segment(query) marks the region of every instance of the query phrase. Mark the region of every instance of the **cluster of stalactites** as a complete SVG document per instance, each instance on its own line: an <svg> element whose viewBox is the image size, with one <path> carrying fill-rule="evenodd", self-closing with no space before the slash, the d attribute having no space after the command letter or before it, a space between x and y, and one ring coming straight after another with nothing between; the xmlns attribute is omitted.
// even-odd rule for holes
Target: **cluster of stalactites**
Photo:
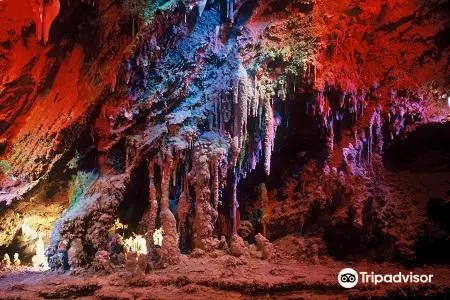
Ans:
<svg viewBox="0 0 450 300"><path fill-rule="evenodd" d="M337 101L333 102L325 91L332 87L328 87L324 90L315 91L313 100L311 102L307 102L306 107L306 112L308 115L317 117L321 120L318 125L325 129L326 137L326 144L329 157L330 157L334 149L334 136L335 138L334 126L335 122L341 122L346 116L350 117L353 124L362 119L364 115L364 111L367 106L366 98L366 94L363 90L358 92L354 91L341 92ZM365 132L361 134L365 137Z"/></svg>
<svg viewBox="0 0 450 300"><path fill-rule="evenodd" d="M239 171L238 178L243 177L250 172L255 169L262 155L264 160L264 168L266 175L270 175L271 158L274 147L275 136L277 128L280 124L280 120L275 113L273 105L276 98L284 101L286 98L286 87L284 81L280 80L273 83L265 74L257 74L252 81L243 71L239 71L240 75L234 93L234 103L238 108L233 117L234 122L233 139L234 155L232 161L236 166L237 160L237 156L244 151L247 156L247 161L243 162L245 165L237 165ZM247 117L252 117L257 121L256 132L247 132ZM251 137L255 139L243 146L243 140Z"/></svg>
<svg viewBox="0 0 450 300"><path fill-rule="evenodd" d="M251 80L242 65L239 73L228 92L224 91L209 95L213 105L213 113L210 119L210 126L211 132L199 137L192 146L184 150L183 166L181 170L183 178L177 201L177 237L182 234L190 211L195 206L195 216L193 227L193 239L195 247L204 248L207 239L213 236L215 224L218 218L218 207L220 203L220 192L225 186L226 180L231 180L233 189L231 202L232 208L233 230L236 231L236 213L239 206L237 198L237 185L239 180L254 168L263 156L266 174L270 174L270 159L274 146L275 132L280 121L274 116L273 101L277 94L277 86L273 87L268 78L260 76L258 80ZM179 163L180 159L175 159L176 155L171 155L171 151L161 151L158 157L150 163L150 208L153 212L157 211L158 202L156 196L153 165L158 163L162 174L160 207L163 212L168 205L168 193L166 188L170 182L175 182L175 178L166 178L167 174L173 174ZM258 124L256 132L248 132L248 117L256 118ZM156 217L155 213L151 213L149 228L154 231ZM167 236L168 231L163 224L163 230ZM227 178L231 169L233 178ZM166 237L163 244L168 242ZM280 91L281 96L286 94ZM193 196L189 191L194 191Z"/></svg>
<svg viewBox="0 0 450 300"><path fill-rule="evenodd" d="M369 125L367 130L363 130L358 134L355 130L354 143L349 143L348 147L343 149L343 160L347 173L354 175L364 175L366 171L371 169L373 153L377 153L381 154L383 146L382 123L381 108L375 108L370 119Z"/></svg>
<svg viewBox="0 0 450 300"><path fill-rule="evenodd" d="M387 121L389 125L389 132L391 140L396 136L400 135L402 132L406 131L407 123L413 124L418 121L423 119L425 115L425 107L424 100L422 96L414 95L410 93L406 93L406 95L400 96L398 95L397 91L393 90L391 92L391 102L389 110L387 116Z"/></svg>

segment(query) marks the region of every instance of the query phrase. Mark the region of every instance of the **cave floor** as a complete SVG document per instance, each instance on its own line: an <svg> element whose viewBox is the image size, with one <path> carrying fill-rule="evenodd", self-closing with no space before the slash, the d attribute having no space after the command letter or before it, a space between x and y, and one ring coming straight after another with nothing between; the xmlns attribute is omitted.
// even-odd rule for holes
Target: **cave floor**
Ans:
<svg viewBox="0 0 450 300"><path fill-rule="evenodd" d="M213 258L209 257L196 258L183 257L180 264L160 270L154 270L145 275L130 272L122 268L116 270L110 274L81 270L59 274L55 272L33 272L21 270L0 273L0 299L214 299L251 299L272 298L295 299L379 299L397 297L416 297L433 296L440 299L450 294L450 269L446 266L424 266L420 268L408 269L396 264L373 264L362 262L354 264L331 261L317 265L303 263L293 260L278 260L266 261L251 257L237 258L227 255ZM377 285L359 284L353 289L344 289L338 284L337 275L343 267L351 267L359 271L373 272L381 274L413 273L418 274L434 274L432 284L387 284Z"/></svg>

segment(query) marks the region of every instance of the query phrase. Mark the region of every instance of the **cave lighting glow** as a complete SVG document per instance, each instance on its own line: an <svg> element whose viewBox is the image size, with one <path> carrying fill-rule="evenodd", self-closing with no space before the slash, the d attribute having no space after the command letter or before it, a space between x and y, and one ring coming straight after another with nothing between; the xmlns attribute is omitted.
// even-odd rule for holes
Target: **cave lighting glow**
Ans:
<svg viewBox="0 0 450 300"><path fill-rule="evenodd" d="M162 246L163 238L163 232L162 228L158 228L160 229L156 229L153 235L153 239L154 245L160 246L160 247Z"/></svg>
<svg viewBox="0 0 450 300"><path fill-rule="evenodd" d="M45 254L45 245L42 237L42 233L36 231L27 224L25 219L21 227L22 232L28 239L32 240L36 239L35 246L35 254L32 258L32 263L34 268L38 271L45 271L49 269L47 257Z"/></svg>
<svg viewBox="0 0 450 300"><path fill-rule="evenodd" d="M124 240L125 246L127 252L135 252L138 254L147 254L147 247L145 238L141 235L136 235L133 233L134 234L130 237Z"/></svg>
<svg viewBox="0 0 450 300"><path fill-rule="evenodd" d="M45 246L42 238L42 234L38 234L38 239L36 242L36 253L33 257L32 259L33 267L39 270L44 271L49 270L49 268L47 258L45 254Z"/></svg>

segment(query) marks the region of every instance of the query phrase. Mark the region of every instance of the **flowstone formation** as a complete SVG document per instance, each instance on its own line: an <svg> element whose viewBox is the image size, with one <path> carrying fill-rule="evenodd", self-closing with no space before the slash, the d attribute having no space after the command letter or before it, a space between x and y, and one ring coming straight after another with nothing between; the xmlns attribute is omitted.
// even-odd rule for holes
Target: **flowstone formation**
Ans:
<svg viewBox="0 0 450 300"><path fill-rule="evenodd" d="M234 256L251 255L264 259L281 258L291 246L303 249L297 259L319 264L329 254L340 259L362 253L376 259L415 262L418 235L398 233L390 223L397 209L386 178L390 175L383 160L384 151L426 123L448 123L448 44L443 39L449 28L440 0L418 5L399 1L366 2L298 0L294 1L212 0L127 1L43 1L38 11L43 17L36 21L32 13L16 20L14 33L1 35L6 71L0 74L0 123L1 217L6 220L0 240L0 254L17 248L15 240L25 215L43 214L32 225L45 233L49 266L54 270L88 266L109 271L116 264L143 271L179 263L188 252L195 257L226 251ZM279 241L277 251L271 241L292 233L304 236ZM437 198L448 200L448 192L442 186L436 189ZM443 230L439 242L448 247L448 231ZM0 3L4 13L15 4ZM18 67L17 56L28 62ZM426 226L427 222L416 221L413 226Z"/></svg>

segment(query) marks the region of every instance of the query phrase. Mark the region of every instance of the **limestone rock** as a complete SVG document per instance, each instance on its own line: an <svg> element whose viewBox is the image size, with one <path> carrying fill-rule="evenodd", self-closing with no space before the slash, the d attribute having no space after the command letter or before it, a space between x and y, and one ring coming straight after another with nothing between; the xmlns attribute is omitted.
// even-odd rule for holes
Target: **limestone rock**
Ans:
<svg viewBox="0 0 450 300"><path fill-rule="evenodd" d="M109 258L109 254L107 251L103 250L101 250L96 253L92 266L96 271L101 271L112 272L112 266Z"/></svg>
<svg viewBox="0 0 450 300"><path fill-rule="evenodd" d="M199 248L196 248L191 252L190 257L195 258L200 258L204 256L205 256L205 251Z"/></svg>
<svg viewBox="0 0 450 300"><path fill-rule="evenodd" d="M70 246L67 252L68 258L68 262L71 268L75 268L80 266L82 262L83 248L82 242L81 239L74 239L76 240L72 241Z"/></svg>
<svg viewBox="0 0 450 300"><path fill-rule="evenodd" d="M246 249L245 244L242 238L236 234L234 236L233 234L230 244L230 248L229 250L230 254L236 257L239 257L245 253Z"/></svg>

